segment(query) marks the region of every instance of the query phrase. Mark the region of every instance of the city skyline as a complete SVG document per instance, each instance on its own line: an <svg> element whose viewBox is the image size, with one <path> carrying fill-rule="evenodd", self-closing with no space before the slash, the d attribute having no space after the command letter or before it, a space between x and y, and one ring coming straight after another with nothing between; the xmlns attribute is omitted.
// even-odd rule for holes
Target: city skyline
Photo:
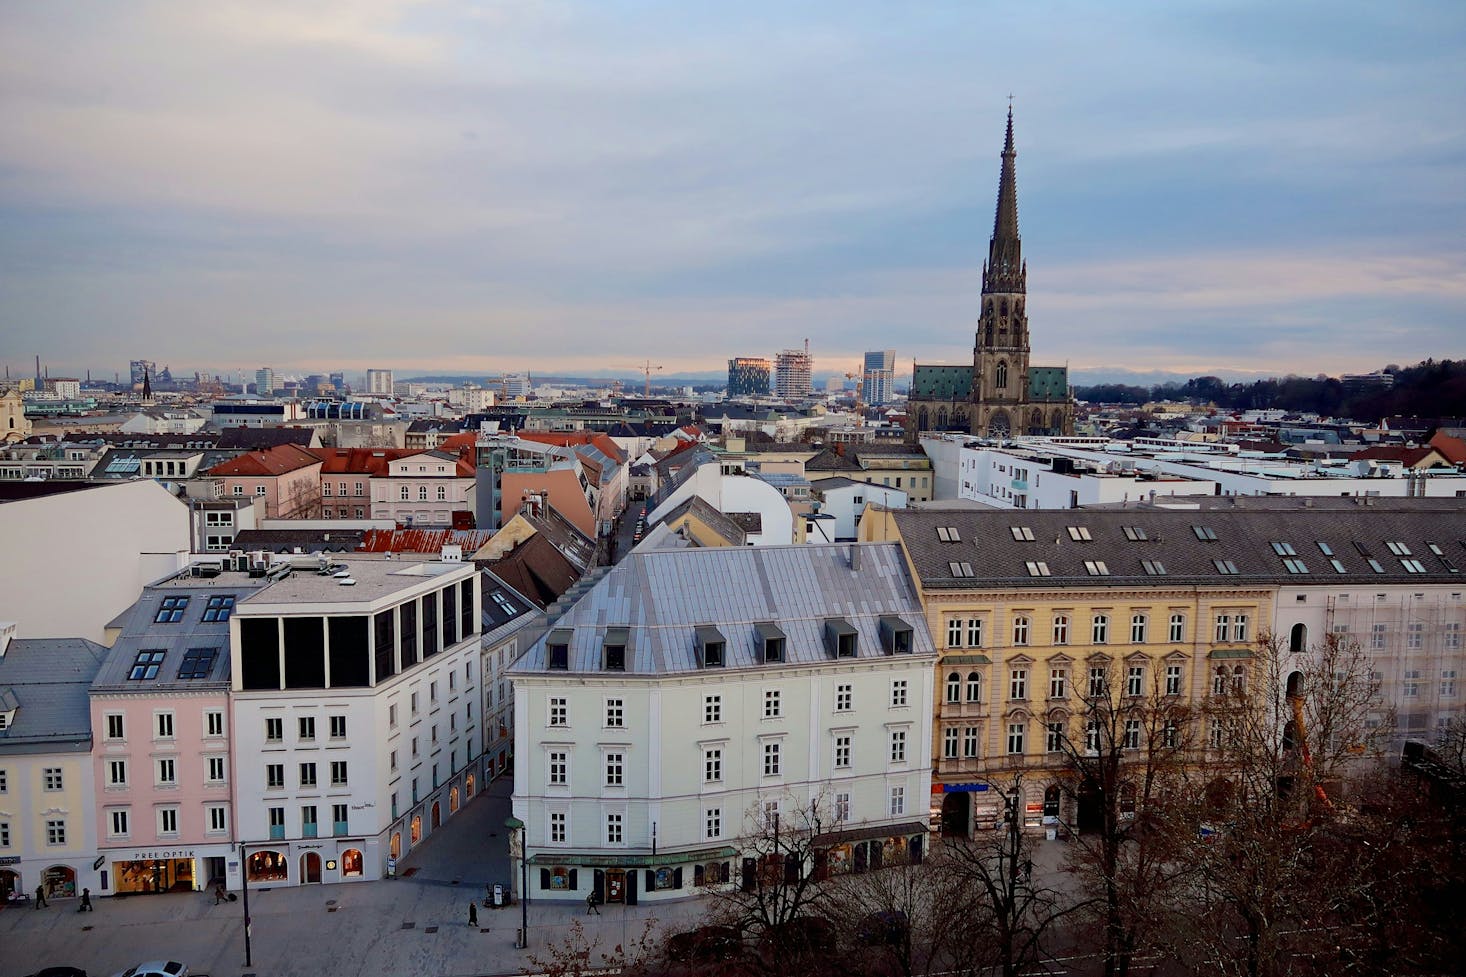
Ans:
<svg viewBox="0 0 1466 977"><path fill-rule="evenodd" d="M634 372L648 356L673 373L717 373L731 356L772 356L809 338L816 373L850 369L867 349L897 347L897 367L970 358L1007 98L1012 93L1035 358L1091 371L1339 374L1462 354L1460 322L1466 309L1461 103L1466 12L1442 2L1397 7L1233 4L1181 11L1147 4L1042 11L927 7L896 20L888 6L856 4L803 15L768 5L712 10L623 5L426 6L385 1L299 9L295 6L11 7L0 15L0 119L12 137L0 149L0 361L24 377L37 353L57 376L147 357L175 371L365 372Z"/></svg>

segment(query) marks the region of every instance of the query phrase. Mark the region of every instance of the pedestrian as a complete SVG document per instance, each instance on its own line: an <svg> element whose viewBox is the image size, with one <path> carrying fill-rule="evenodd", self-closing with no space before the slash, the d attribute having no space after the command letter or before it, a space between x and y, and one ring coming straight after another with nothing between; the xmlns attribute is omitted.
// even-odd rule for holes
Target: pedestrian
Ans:
<svg viewBox="0 0 1466 977"><path fill-rule="evenodd" d="M595 891L593 890L587 894L587 915L593 914L600 915L600 911L598 907L598 901Z"/></svg>
<svg viewBox="0 0 1466 977"><path fill-rule="evenodd" d="M1024 865L1024 877L1026 882L1031 882L1033 870L1033 862L1031 858L1026 858Z"/></svg>
<svg viewBox="0 0 1466 977"><path fill-rule="evenodd" d="M80 912L95 911L91 902L89 888L84 888L82 893L80 905L78 911Z"/></svg>
<svg viewBox="0 0 1466 977"><path fill-rule="evenodd" d="M214 890L216 907L221 902L226 900L227 896L224 887L222 883L216 883Z"/></svg>
<svg viewBox="0 0 1466 977"><path fill-rule="evenodd" d="M469 907L468 922L471 927L478 927L477 904L475 901L471 901Z"/></svg>
<svg viewBox="0 0 1466 977"><path fill-rule="evenodd" d="M43 885L38 885L36 890L35 909L37 909L48 906L48 904L45 899L44 889Z"/></svg>

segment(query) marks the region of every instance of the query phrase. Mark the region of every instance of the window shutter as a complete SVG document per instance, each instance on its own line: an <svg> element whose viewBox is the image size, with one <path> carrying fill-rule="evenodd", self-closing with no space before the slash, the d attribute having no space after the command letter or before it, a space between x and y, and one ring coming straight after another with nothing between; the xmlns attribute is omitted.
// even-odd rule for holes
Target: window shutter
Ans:
<svg viewBox="0 0 1466 977"><path fill-rule="evenodd" d="M655 891L655 874L654 870L648 869L645 872L645 888L647 892L651 892Z"/></svg>
<svg viewBox="0 0 1466 977"><path fill-rule="evenodd" d="M723 862L721 865L720 881L726 883L730 881L731 862Z"/></svg>

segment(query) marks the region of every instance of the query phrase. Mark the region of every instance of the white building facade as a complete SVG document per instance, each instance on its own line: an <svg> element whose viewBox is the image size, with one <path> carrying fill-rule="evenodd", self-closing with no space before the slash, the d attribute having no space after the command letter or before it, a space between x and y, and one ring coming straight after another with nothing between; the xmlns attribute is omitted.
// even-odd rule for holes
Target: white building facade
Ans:
<svg viewBox="0 0 1466 977"><path fill-rule="evenodd" d="M530 898L583 900L593 892L609 904L684 897L706 886L748 884L757 868L748 840L778 813L786 830L809 830L824 853L820 872L853 871L895 860L920 860L927 832L934 648L899 548L884 544L636 551L604 577L510 668L516 699L515 813L526 825Z"/></svg>

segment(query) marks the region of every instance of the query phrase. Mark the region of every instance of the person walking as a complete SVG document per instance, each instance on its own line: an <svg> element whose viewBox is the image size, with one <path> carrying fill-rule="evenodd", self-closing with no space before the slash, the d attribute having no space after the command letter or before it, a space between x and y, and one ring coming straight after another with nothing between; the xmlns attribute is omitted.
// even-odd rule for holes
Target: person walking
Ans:
<svg viewBox="0 0 1466 977"><path fill-rule="evenodd" d="M78 911L80 912L95 911L91 902L89 888L84 888L82 892L81 900Z"/></svg>
<svg viewBox="0 0 1466 977"><path fill-rule="evenodd" d="M593 914L601 915L598 905L598 900L595 891L593 890L587 894L587 915Z"/></svg>
<svg viewBox="0 0 1466 977"><path fill-rule="evenodd" d="M49 906L45 899L44 885L38 885L36 890L35 905L35 909Z"/></svg>
<svg viewBox="0 0 1466 977"><path fill-rule="evenodd" d="M475 901L471 901L469 906L468 919L468 924L472 927L478 927L477 904Z"/></svg>
<svg viewBox="0 0 1466 977"><path fill-rule="evenodd" d="M222 883L216 883L214 890L216 906L228 898Z"/></svg>

